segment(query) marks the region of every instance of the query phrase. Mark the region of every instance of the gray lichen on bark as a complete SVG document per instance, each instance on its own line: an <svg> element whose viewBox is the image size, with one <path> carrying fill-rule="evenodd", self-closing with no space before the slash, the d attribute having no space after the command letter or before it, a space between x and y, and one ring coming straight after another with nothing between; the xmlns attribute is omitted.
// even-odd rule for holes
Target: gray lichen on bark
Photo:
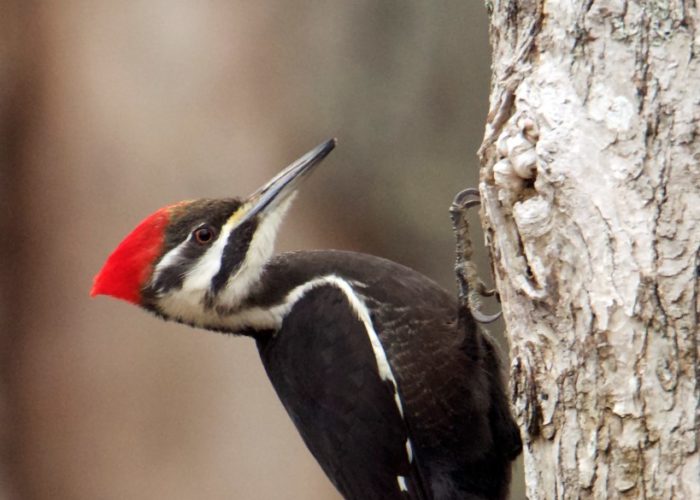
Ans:
<svg viewBox="0 0 700 500"><path fill-rule="evenodd" d="M698 350L700 239L700 16L694 1L503 1L491 2L491 38L494 54L491 106L481 151L483 214L511 344L514 405L524 432L526 479L529 498L700 498Z"/></svg>

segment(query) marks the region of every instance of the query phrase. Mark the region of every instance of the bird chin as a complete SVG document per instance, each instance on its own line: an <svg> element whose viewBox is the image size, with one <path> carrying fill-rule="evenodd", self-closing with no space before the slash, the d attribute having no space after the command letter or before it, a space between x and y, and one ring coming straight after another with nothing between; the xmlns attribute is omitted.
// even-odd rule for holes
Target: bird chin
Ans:
<svg viewBox="0 0 700 500"><path fill-rule="evenodd" d="M178 290L165 294L157 299L155 309L164 317L171 320L193 326L204 327L206 326L211 327L223 326L223 322L221 318L214 308L207 308L205 304L205 291L189 290L191 291Z"/></svg>

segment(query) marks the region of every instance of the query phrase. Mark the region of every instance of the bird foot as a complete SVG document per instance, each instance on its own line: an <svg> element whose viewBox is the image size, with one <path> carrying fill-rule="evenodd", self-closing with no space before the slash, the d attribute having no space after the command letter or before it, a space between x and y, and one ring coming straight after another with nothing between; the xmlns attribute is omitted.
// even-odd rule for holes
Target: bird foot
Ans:
<svg viewBox="0 0 700 500"><path fill-rule="evenodd" d="M498 319L501 315L501 311L493 314L485 314L480 308L481 298L494 296L498 297L496 289L489 289L479 277L477 269L473 260L473 249L467 217L468 210L481 204L479 190L475 188L468 188L457 194L450 208L450 213L456 240L456 258L455 271L459 288L460 309L468 311L472 318L479 323L488 324Z"/></svg>

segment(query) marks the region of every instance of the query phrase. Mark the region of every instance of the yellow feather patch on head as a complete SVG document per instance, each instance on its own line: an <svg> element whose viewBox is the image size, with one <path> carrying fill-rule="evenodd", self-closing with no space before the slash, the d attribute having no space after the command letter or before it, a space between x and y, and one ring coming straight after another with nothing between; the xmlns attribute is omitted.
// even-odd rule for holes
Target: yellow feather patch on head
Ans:
<svg viewBox="0 0 700 500"><path fill-rule="evenodd" d="M229 228L236 224L236 223L248 213L251 207L250 203L247 202L242 205L229 217L225 223L222 228Z"/></svg>

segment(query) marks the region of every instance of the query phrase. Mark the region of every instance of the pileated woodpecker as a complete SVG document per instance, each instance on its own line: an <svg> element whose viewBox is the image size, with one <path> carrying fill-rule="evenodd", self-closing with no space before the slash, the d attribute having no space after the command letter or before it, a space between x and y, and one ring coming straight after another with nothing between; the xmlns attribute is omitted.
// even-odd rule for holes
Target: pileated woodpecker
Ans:
<svg viewBox="0 0 700 500"><path fill-rule="evenodd" d="M208 330L252 337L274 388L305 442L337 489L348 499L499 499L507 497L511 464L522 448L520 436L509 410L495 346L470 316L460 322L457 299L426 277L400 264L369 255L337 251L294 252L273 256L273 243L278 229L300 183L335 146L333 139L308 152L247 199L205 199L169 205L146 218L111 254L93 283L92 295L107 294L136 304L164 318Z"/></svg>

